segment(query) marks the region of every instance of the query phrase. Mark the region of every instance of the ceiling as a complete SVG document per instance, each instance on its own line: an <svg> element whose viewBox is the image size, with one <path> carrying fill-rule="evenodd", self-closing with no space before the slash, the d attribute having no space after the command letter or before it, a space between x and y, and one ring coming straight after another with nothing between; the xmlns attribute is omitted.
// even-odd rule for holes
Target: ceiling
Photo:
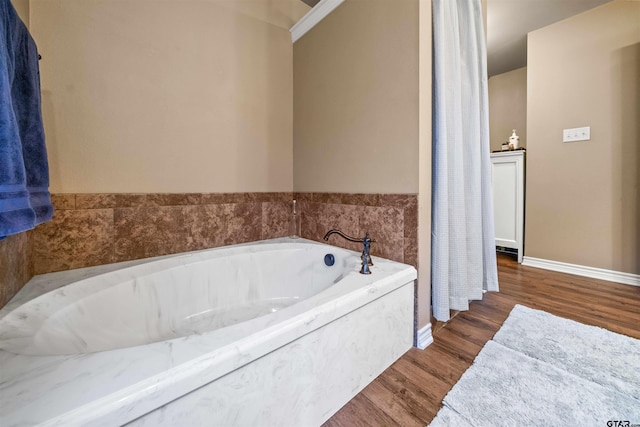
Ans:
<svg viewBox="0 0 640 427"><path fill-rule="evenodd" d="M487 4L487 53L488 75L491 76L527 66L527 52L526 47L527 33L564 19L600 5L612 0L484 0ZM312 7L320 0L300 0Z"/></svg>
<svg viewBox="0 0 640 427"><path fill-rule="evenodd" d="M504 73L527 65L527 33L608 2L609 0L487 0L487 63L489 76Z"/></svg>
<svg viewBox="0 0 640 427"><path fill-rule="evenodd" d="M301 0L305 3L311 7L313 7L321 0Z"/></svg>

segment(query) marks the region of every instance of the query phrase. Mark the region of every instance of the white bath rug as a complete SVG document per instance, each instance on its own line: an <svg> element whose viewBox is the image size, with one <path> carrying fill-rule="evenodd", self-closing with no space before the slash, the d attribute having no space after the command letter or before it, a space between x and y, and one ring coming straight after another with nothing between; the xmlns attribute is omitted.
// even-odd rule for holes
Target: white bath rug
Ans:
<svg viewBox="0 0 640 427"><path fill-rule="evenodd" d="M492 340L536 359L544 361L573 374L640 399L640 340L635 339L597 327L585 325L575 321L558 317L542 311L516 305L503 325Z"/></svg>
<svg viewBox="0 0 640 427"><path fill-rule="evenodd" d="M444 399L443 407L430 425L434 427L445 426L491 426L514 425L549 426L567 425L606 426L609 421L629 421L630 425L640 423L640 341L601 329L585 325L521 306L516 306L494 339L486 344L474 362Z"/></svg>

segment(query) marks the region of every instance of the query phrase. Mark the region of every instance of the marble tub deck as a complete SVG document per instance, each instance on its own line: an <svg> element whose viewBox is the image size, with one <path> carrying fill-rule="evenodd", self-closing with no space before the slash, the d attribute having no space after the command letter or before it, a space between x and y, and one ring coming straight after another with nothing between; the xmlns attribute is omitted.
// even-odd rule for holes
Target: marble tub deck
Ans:
<svg viewBox="0 0 640 427"><path fill-rule="evenodd" d="M357 266L334 286L312 297L277 312L218 330L145 345L100 352L60 356L29 356L0 351L0 426L38 425L120 425L125 424L233 371L380 298L415 280L417 271L410 266L377 258L372 276L357 274ZM125 268L162 259L185 256L178 254L36 276L0 311L0 318L17 306L35 297L81 279L106 273L127 274ZM292 241L285 238L237 246L260 245ZM208 251L197 251L186 256L195 256ZM313 244L320 243L296 239Z"/></svg>

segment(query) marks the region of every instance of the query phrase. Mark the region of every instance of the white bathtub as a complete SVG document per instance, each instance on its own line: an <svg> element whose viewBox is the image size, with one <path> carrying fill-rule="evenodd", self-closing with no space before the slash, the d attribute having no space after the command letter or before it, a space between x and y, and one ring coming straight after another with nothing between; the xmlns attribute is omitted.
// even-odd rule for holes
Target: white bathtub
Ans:
<svg viewBox="0 0 640 427"><path fill-rule="evenodd" d="M409 348L413 338L413 282L417 274L413 267L377 258L369 276L359 274L360 254L306 240L278 239L58 273L34 277L0 312L0 426L47 425L184 425L320 425ZM334 266L325 265L325 254L334 255Z"/></svg>

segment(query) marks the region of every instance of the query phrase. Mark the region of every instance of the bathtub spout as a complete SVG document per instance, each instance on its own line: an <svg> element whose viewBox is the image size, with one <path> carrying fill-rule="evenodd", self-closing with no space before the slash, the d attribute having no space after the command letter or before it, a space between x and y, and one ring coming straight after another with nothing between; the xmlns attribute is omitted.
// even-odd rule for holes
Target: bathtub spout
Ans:
<svg viewBox="0 0 640 427"><path fill-rule="evenodd" d="M362 262L362 267L360 271L361 274L371 274L371 271L369 267L373 265L373 263L370 254L370 244L376 240L371 240L367 231L365 237L359 239L351 237L336 229L328 230L323 239L326 241L328 241L330 235L334 234L338 234L346 240L353 242L359 243L363 243L363 251L361 256Z"/></svg>

